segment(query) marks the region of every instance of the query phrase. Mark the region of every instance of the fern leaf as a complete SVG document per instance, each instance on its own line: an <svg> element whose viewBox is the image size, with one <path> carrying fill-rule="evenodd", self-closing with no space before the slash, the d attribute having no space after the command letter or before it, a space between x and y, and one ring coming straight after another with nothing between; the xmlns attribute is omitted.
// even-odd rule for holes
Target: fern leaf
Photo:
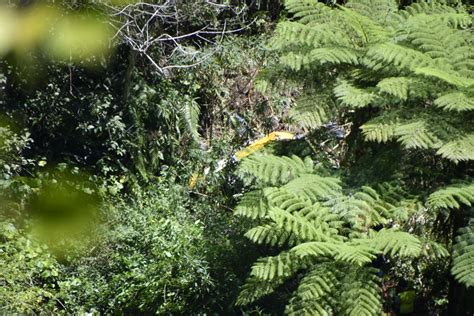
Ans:
<svg viewBox="0 0 474 316"><path fill-rule="evenodd" d="M259 299L274 292L279 285L284 282L285 278L275 278L271 280L267 281L263 281L260 279L253 277L249 277L246 281L240 290L239 296L237 298L236 305L238 306L247 305L254 302Z"/></svg>
<svg viewBox="0 0 474 316"><path fill-rule="evenodd" d="M264 200L264 194L262 190L256 190L247 193L241 198L234 212L235 215L246 217L253 219L266 217L267 213L267 206Z"/></svg>
<svg viewBox="0 0 474 316"><path fill-rule="evenodd" d="M474 99L473 97L462 92L453 92L444 95L436 99L434 102L435 105L446 110L452 110L460 112L463 111L469 111L474 110Z"/></svg>
<svg viewBox="0 0 474 316"><path fill-rule="evenodd" d="M407 17L413 16L421 14L444 14L448 13L448 14L458 12L453 8L446 4L441 1L421 1L413 3L409 6L407 6L404 10L400 12L400 15Z"/></svg>
<svg viewBox="0 0 474 316"><path fill-rule="evenodd" d="M248 175L261 181L272 185L285 183L293 179L299 175L312 172L312 163L310 159L303 160L297 156L287 157L285 156L281 157L270 155L255 155L243 159L239 169L239 173L242 178L244 178Z"/></svg>
<svg viewBox="0 0 474 316"><path fill-rule="evenodd" d="M398 7L396 2L392 0L351 0L347 2L346 7L352 9L360 14L376 20L380 23L385 24L387 20L387 17L398 11Z"/></svg>
<svg viewBox="0 0 474 316"><path fill-rule="evenodd" d="M304 174L299 177L293 180L286 184L283 188L287 191L302 197L304 197L309 200L315 202L332 198L340 194L341 190L340 181L336 178L327 177L323 177L312 174Z"/></svg>
<svg viewBox="0 0 474 316"><path fill-rule="evenodd" d="M434 133L430 131L426 122L422 120L417 121L404 123L405 124L398 124L395 131L395 135L399 141L403 144L405 148L421 148L425 149L434 148L440 148L440 140Z"/></svg>
<svg viewBox="0 0 474 316"><path fill-rule="evenodd" d="M337 244L333 242L327 242L314 241L302 243L292 248L290 251L300 258L313 257L334 257L338 253L339 249Z"/></svg>
<svg viewBox="0 0 474 316"><path fill-rule="evenodd" d="M289 12L293 13L294 15L300 22L305 24L323 19L327 19L333 15L333 10L325 4L318 2L318 0L285 0L285 6Z"/></svg>
<svg viewBox="0 0 474 316"><path fill-rule="evenodd" d="M292 299L286 307L285 312L286 315L295 316L328 316L333 315L332 309L329 305L324 302L312 300L304 300Z"/></svg>
<svg viewBox="0 0 474 316"><path fill-rule="evenodd" d="M359 58L358 54L356 50L350 48L338 47L331 47L329 48L319 48L311 50L307 58L307 63L317 62L320 64L330 63L333 64L350 64L357 65L359 62Z"/></svg>
<svg viewBox="0 0 474 316"><path fill-rule="evenodd" d="M252 266L251 275L261 280L267 281L272 280L276 278L288 277L292 275L299 267L297 257L293 256L289 253L283 252L278 255L262 258L257 260L257 262Z"/></svg>
<svg viewBox="0 0 474 316"><path fill-rule="evenodd" d="M286 230L287 232L292 234L297 237L301 240L310 241L335 241L336 236L331 235L332 231L328 225L322 225L323 223L316 225L305 218L297 214L291 214L280 209L276 208L272 208L270 216L280 229Z"/></svg>
<svg viewBox="0 0 474 316"><path fill-rule="evenodd" d="M346 81L343 81L335 87L334 90L336 97L340 100L343 105L349 106L355 108L362 108L372 104L376 100L377 96L373 93L355 87Z"/></svg>
<svg viewBox="0 0 474 316"><path fill-rule="evenodd" d="M459 76L455 73L450 72L443 70L431 67L419 67L415 69L414 68L414 72L419 75L436 78L449 84L457 86L463 88L467 88L474 85L474 79Z"/></svg>
<svg viewBox="0 0 474 316"><path fill-rule="evenodd" d="M195 142L199 143L200 141L200 136L198 131L199 123L199 116L200 112L199 105L198 103L193 101L194 102L187 102L184 106L182 111L185 124L185 126Z"/></svg>
<svg viewBox="0 0 474 316"><path fill-rule="evenodd" d="M249 230L245 233L245 237L246 237L253 242L257 244L264 244L272 246L282 246L287 243L291 245L296 242L295 238L290 238L293 236L285 230L283 230L275 225L270 225L266 225L258 226Z"/></svg>
<svg viewBox="0 0 474 316"><path fill-rule="evenodd" d="M268 207L280 209L290 214L297 212L305 208L312 206L312 203L307 198L299 196L286 190L282 189L271 190L265 189L265 196L268 202Z"/></svg>
<svg viewBox="0 0 474 316"><path fill-rule="evenodd" d="M391 140L395 137L398 124L389 122L385 123L379 123L379 120L373 120L361 126L362 133L367 141L374 141L380 143L385 143Z"/></svg>
<svg viewBox="0 0 474 316"><path fill-rule="evenodd" d="M456 239L456 242L453 248L453 265L451 271L455 278L461 283L469 287L474 287L474 219L471 219L469 225L459 230L459 235Z"/></svg>
<svg viewBox="0 0 474 316"><path fill-rule="evenodd" d="M372 268L363 268L356 270L352 273L348 274L344 283L345 285L342 295L343 306L345 315L356 316L373 316L382 314L381 290L380 281L376 274L377 270Z"/></svg>
<svg viewBox="0 0 474 316"><path fill-rule="evenodd" d="M335 290L338 285L339 281L337 279L335 271L336 269L334 264L324 263L318 265L305 275L301 281L294 296L302 300L316 300L330 293Z"/></svg>
<svg viewBox="0 0 474 316"><path fill-rule="evenodd" d="M422 251L422 255L428 258L433 258L437 259L441 258L445 258L449 256L449 252L448 251L442 244L429 240L424 240Z"/></svg>
<svg viewBox="0 0 474 316"><path fill-rule="evenodd" d="M292 108L289 114L291 119L298 125L305 130L317 129L327 123L332 115L331 116L330 110L327 104L330 101L326 98L317 98L313 96L309 96L304 98L300 98L297 103L296 107Z"/></svg>
<svg viewBox="0 0 474 316"><path fill-rule="evenodd" d="M471 206L474 202L474 183L461 183L445 187L436 191L429 196L427 202L428 206L434 209L459 209L463 205Z"/></svg>
<svg viewBox="0 0 474 316"><path fill-rule="evenodd" d="M384 65L395 66L399 71L407 70L424 69L420 67L427 67L435 63L433 59L419 51L392 43L383 43L385 44L376 45L370 48L369 49L366 56L363 61L363 64L376 71L382 69Z"/></svg>
<svg viewBox="0 0 474 316"><path fill-rule="evenodd" d="M411 81L410 78L404 77L389 77L391 78L386 78L380 81L377 85L380 91L394 96L402 100L407 100L408 97L409 85L411 85Z"/></svg>
<svg viewBox="0 0 474 316"><path fill-rule="evenodd" d="M344 244L337 244L337 252L334 258L335 260L349 263L354 264L361 266L368 263L372 262L372 260L376 258L373 249L364 245L351 243L346 243Z"/></svg>
<svg viewBox="0 0 474 316"><path fill-rule="evenodd" d="M366 240L372 249L375 249L381 252L385 255L395 256L396 255L403 257L418 257L420 254L422 249L422 245L419 239L408 233L399 231L396 231L392 229L383 229L378 232L370 239Z"/></svg>
<svg viewBox="0 0 474 316"><path fill-rule="evenodd" d="M438 149L437 154L441 155L441 156L454 162L474 160L474 134L469 134L465 136L448 142L444 144Z"/></svg>
<svg viewBox="0 0 474 316"><path fill-rule="evenodd" d="M341 11L340 15L344 21L347 27L353 30L361 43L361 46L364 46L368 44L372 44L388 39L390 34L390 30L384 27L375 20L348 8L343 7L339 7Z"/></svg>

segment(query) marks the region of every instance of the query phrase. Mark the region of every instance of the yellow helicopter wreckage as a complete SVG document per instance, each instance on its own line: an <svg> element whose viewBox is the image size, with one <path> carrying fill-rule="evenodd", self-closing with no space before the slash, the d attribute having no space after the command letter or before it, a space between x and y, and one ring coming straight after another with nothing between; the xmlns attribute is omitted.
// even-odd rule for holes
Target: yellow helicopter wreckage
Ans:
<svg viewBox="0 0 474 316"><path fill-rule="evenodd" d="M277 131L269 134L264 137L257 140L253 142L243 149L235 153L234 158L238 161L252 154L261 149L269 143L273 141L284 140L292 140L296 138L294 134L289 132L281 131ZM188 185L189 188L192 189L201 181L203 180L209 171L209 167L205 169L204 174L198 173L194 173L189 180ZM220 167L215 171L220 171L225 165L225 161L223 160L219 162Z"/></svg>

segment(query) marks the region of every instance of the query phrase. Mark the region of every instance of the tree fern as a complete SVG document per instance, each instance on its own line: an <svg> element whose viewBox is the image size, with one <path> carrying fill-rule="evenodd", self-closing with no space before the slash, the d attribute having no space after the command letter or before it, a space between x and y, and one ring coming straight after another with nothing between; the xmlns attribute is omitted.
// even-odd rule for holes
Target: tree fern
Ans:
<svg viewBox="0 0 474 316"><path fill-rule="evenodd" d="M256 180L245 182L256 190L265 190L262 213L244 206L238 213L252 217L259 213L263 222L246 234L254 242L283 248L282 258L275 256L260 263L252 281L266 284L273 279L288 278L301 283L286 306L286 314L330 315L379 315L381 311L380 281L370 267L372 261L378 256L410 259L422 256L429 258L445 258L449 253L443 245L403 230L405 220L411 217L426 218L427 214L445 213L474 204L473 184L468 181L443 187L444 177L429 178L429 168L444 168L450 172L458 170L460 162L471 163L474 159L474 129L471 123L473 112L474 63L473 36L469 29L473 19L460 7L451 7L443 1L418 1L400 10L396 1L357 0L349 1L343 6L327 6L315 0L287 0L285 4L291 15L291 20L279 23L270 47L279 51L281 58L273 73L273 83L284 78L317 87L307 91L290 113L294 125L307 131L320 128L331 122L352 126L348 154L342 158L348 175L365 174L380 167L370 165L368 169L355 174L351 168L361 163L359 155L381 155L394 152L402 155L393 159L412 163L406 167L400 167L391 175L435 190L425 201L426 191L413 195L405 193L402 182L384 183L379 185L348 187L338 179L315 174L315 170L292 166L294 158L265 156L259 161L241 162L245 177ZM463 284L472 285L472 227L462 231L455 247L453 273ZM366 145L362 141L391 144L387 147ZM351 183L361 183L363 179L351 179ZM325 271L331 271L327 280L323 278ZM295 261L292 266L286 259Z"/></svg>
<svg viewBox="0 0 474 316"><path fill-rule="evenodd" d="M253 265L248 283L244 285L238 300L238 304L247 304L273 292L276 288L287 280L294 278L302 271L311 271L304 275L297 289L285 308L287 314L312 313L325 315L341 308L347 314L368 313L373 316L376 311L380 311L379 285L375 282L374 276L365 275L371 282L363 284L353 275L349 281L345 274L371 271L369 266L378 255L397 257L418 257L422 252L422 241L409 233L386 228L376 232L371 229L379 224L388 225L397 205L384 201L382 197L402 197L404 191L396 191L388 185L383 186L380 194L373 188L365 186L350 194L345 193L338 179L314 174L315 169L307 169L308 173L294 174L293 179L286 183L280 181L252 182L254 187L260 189L246 193L237 207L236 214L252 218L260 217L264 222L251 229L244 235L253 242L286 249L277 255L261 258ZM252 164L265 165L274 163L278 170L280 162L296 161L285 157L281 160L276 156L267 155L259 157L258 161L250 157L242 160L240 168L248 171L249 167L245 163L246 159ZM350 283L343 295L352 305L342 304L333 298L342 287ZM260 171L249 174L256 178L262 178ZM319 274L325 269L330 269L331 274L325 275ZM257 204L254 210L249 205L253 201ZM370 309L365 303L372 302ZM239 172L244 177L249 177L245 173ZM311 165L308 158L306 164Z"/></svg>

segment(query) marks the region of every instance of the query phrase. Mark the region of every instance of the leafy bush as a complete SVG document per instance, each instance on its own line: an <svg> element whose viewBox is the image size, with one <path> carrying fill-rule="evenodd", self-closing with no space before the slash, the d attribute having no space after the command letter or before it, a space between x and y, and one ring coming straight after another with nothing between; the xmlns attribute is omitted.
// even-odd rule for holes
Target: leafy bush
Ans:
<svg viewBox="0 0 474 316"><path fill-rule="evenodd" d="M187 314L200 308L198 302L211 291L213 284L209 274L209 265L206 261L206 247L203 237L203 224L189 216L184 195L176 188L158 187L158 194L147 194L132 202L114 201L105 205L104 211L108 218L105 231L97 245L81 258L64 269L71 278L59 282L63 303L69 309L97 310L106 313L126 312L167 313Z"/></svg>
<svg viewBox="0 0 474 316"><path fill-rule="evenodd" d="M25 231L18 229L16 225L8 221L2 220L0 223L0 251L1 255L0 274L0 313L27 313L27 314L40 312L51 313L59 311L56 299L57 297L58 287L57 282L61 271L61 267L56 260L49 252L46 246L31 238Z"/></svg>
<svg viewBox="0 0 474 316"><path fill-rule="evenodd" d="M0 300L5 311L30 313L60 311L75 312L96 310L104 313L131 312L188 314L201 309L200 301L212 291L213 285L206 256L209 250L204 237L204 224L189 214L187 193L179 186L162 186L156 188L159 193L147 193L133 201L114 200L104 203L102 207L103 219L107 221L96 228L95 244L79 253L73 249L67 250L59 263L43 243L31 240L28 233L21 234L12 223L4 222L2 228L2 251L5 256L2 266L3 283Z"/></svg>

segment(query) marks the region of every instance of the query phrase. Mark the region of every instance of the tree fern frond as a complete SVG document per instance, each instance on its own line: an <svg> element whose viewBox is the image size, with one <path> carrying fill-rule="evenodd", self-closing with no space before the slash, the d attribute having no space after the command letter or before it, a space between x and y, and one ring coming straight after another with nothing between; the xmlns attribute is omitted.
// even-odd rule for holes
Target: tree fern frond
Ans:
<svg viewBox="0 0 474 316"><path fill-rule="evenodd" d="M361 244L347 243L342 244L337 244L337 250L336 254L334 258L335 260L357 265L362 266L373 261L376 257L372 248L366 246Z"/></svg>
<svg viewBox="0 0 474 316"><path fill-rule="evenodd" d="M402 122L404 121L389 121L385 122L383 115L382 117L376 118L368 122L361 127L363 134L366 140L371 141L381 142L383 143L393 139L396 139L403 144L405 148L421 148L425 149L436 148L440 148L442 144L441 140L429 128L429 124L423 120L408 121Z"/></svg>
<svg viewBox="0 0 474 316"><path fill-rule="evenodd" d="M322 263L317 265L303 277L301 281L294 296L302 300L316 300L330 293L335 290L339 282L336 275L336 271L337 269L334 264L330 263Z"/></svg>
<svg viewBox="0 0 474 316"><path fill-rule="evenodd" d="M347 81L341 81L334 89L334 93L338 99L343 103L341 104L354 108L361 108L366 107L372 104L377 100L377 96L372 92L355 87Z"/></svg>
<svg viewBox="0 0 474 316"><path fill-rule="evenodd" d="M338 47L331 47L327 48L316 48L304 53L298 53L290 52L287 54L280 57L280 63L296 71L303 69L307 69L314 65L322 65L327 63L334 64L358 64L358 54L356 50L350 48Z"/></svg>
<svg viewBox="0 0 474 316"><path fill-rule="evenodd" d="M401 180L372 187L359 185L361 181L376 182L379 176L354 179L353 174L359 175L359 156L352 146L362 149L360 134L355 131L348 151L341 150L348 172L334 171L351 177L343 188L338 179L316 175L316 169L289 157L266 156L242 161L244 177L253 179L246 184L265 188L260 200L264 208L252 209L244 206L239 213L260 219L257 225L245 235L255 243L283 247L280 255L260 259L252 268L252 278L263 283L261 293L270 293L270 281L280 282L291 277L291 285L284 290L294 289L294 283L300 282L288 303L285 312L292 315L382 315L382 295L377 270L369 268L378 256L412 259L422 256L439 259L449 256L447 250L440 244L401 230L412 219L424 221L430 218L429 210L462 208L474 206L474 185L470 182L446 187L431 194L426 202L421 201L422 191L414 195L407 192L420 183L409 177L414 174L421 182L426 179L426 165L415 160L428 158L430 166L439 166L444 170L455 170L457 162L474 160L474 136L470 121L474 104L472 99L474 83L474 54L472 32L465 28L472 22L461 6L455 8L444 4L445 0L419 1L399 11L397 0L347 0L345 6L326 6L315 0L286 0L291 22L279 22L272 47L279 50L281 58L273 77L274 82L286 78L308 88L295 108L291 109L291 118L305 130L317 129L329 121L360 127L365 140L383 143L396 140L401 146L374 146L361 152L364 158L381 153L373 170L380 170L388 156L399 152L400 147L405 148L407 156L400 161L422 167L413 173L404 167L389 169L387 174ZM457 259L452 271L456 278L467 285L473 285L472 268L474 248L473 227L462 231L454 252ZM423 188L438 185L445 177L438 177L423 183ZM255 296L247 289L248 303ZM321 137L320 132L308 136ZM359 183L355 189L351 183Z"/></svg>
<svg viewBox="0 0 474 316"><path fill-rule="evenodd" d="M266 225L258 226L251 229L246 232L245 235L248 239L257 244L264 244L272 246L282 246L287 243L292 246L296 242L295 238L292 238L292 235L286 231L280 228L274 224L270 225L268 224Z"/></svg>
<svg viewBox="0 0 474 316"><path fill-rule="evenodd" d="M469 287L474 287L474 219L470 219L469 226L459 229L459 234L456 239L456 242L453 248L453 265L451 271L455 278L461 283Z"/></svg>
<svg viewBox="0 0 474 316"><path fill-rule="evenodd" d="M344 7L339 7L341 11L339 15L341 16L347 27L353 30L357 35L360 46L365 46L368 44L372 44L388 39L391 31L373 19L369 17L363 15L354 10Z"/></svg>
<svg viewBox="0 0 474 316"><path fill-rule="evenodd" d="M198 131L199 123L200 108L198 103L193 101L194 102L188 102L183 106L182 113L186 128L191 136L192 136L193 140L198 143L200 142L200 135Z"/></svg>
<svg viewBox="0 0 474 316"><path fill-rule="evenodd" d="M267 281L272 280L276 278L285 278L289 277L297 271L300 267L298 258L287 252L283 252L276 256L272 256L258 259L256 263L252 266L251 275L261 280Z"/></svg>
<svg viewBox="0 0 474 316"><path fill-rule="evenodd" d="M285 278L275 278L271 280L267 281L263 281L260 279L253 277L251 277L246 280L245 284L241 287L239 295L237 298L236 305L240 306L247 305L254 302L259 299L274 292L279 285L284 282Z"/></svg>
<svg viewBox="0 0 474 316"><path fill-rule="evenodd" d="M442 21L444 22L453 28L457 29L458 28L466 28L471 25L472 25L472 19L467 13L461 12L455 12L457 13L451 12L453 13L442 13L430 14L429 16L433 18L435 20Z"/></svg>
<svg viewBox="0 0 474 316"><path fill-rule="evenodd" d="M403 257L418 257L420 254L422 249L422 245L419 239L408 233L399 231L396 231L392 229L383 229L375 233L373 237L367 240L363 240L373 249L375 249L381 252L385 255L395 256L396 255Z"/></svg>
<svg viewBox="0 0 474 316"><path fill-rule="evenodd" d="M468 183L463 183L455 184L442 188L430 194L427 200L427 205L434 209L459 209L462 204L470 206L474 203L474 183L466 182Z"/></svg>
<svg viewBox="0 0 474 316"><path fill-rule="evenodd" d="M382 311L381 292L380 279L376 274L378 270L371 268L361 268L356 270L352 273L348 274L344 283L345 284L341 299L343 303L343 309L344 315L355 316L371 316L380 315Z"/></svg>
<svg viewBox="0 0 474 316"><path fill-rule="evenodd" d="M396 181L392 182L384 182L377 185L376 188L377 193L381 196L384 201L391 204L396 204L410 196L408 194L403 187L403 183Z"/></svg>
<svg viewBox="0 0 474 316"><path fill-rule="evenodd" d="M346 222L350 223L354 230L366 230L373 225L384 224L386 223L386 216L391 215L391 210L394 206L380 199L376 191L369 187L363 187L361 191L357 192L351 196L342 196L328 201L325 205L329 206L333 212L344 218Z"/></svg>
<svg viewBox="0 0 474 316"><path fill-rule="evenodd" d="M322 177L317 175L311 174L304 174L286 184L283 188L287 191L302 197L304 197L314 202L325 200L332 198L340 194L341 192L340 180L336 178L326 177Z"/></svg>
<svg viewBox="0 0 474 316"><path fill-rule="evenodd" d="M279 49L286 49L286 48L294 50L295 46L298 47L305 46L314 48L326 45L344 47L349 47L351 44L350 39L347 34L340 30L333 30L330 25L324 24L310 25L306 25L299 22L293 22L287 21L279 23L275 32L279 35L275 37L269 42L269 47L274 50Z"/></svg>
<svg viewBox="0 0 474 316"><path fill-rule="evenodd" d="M239 173L243 179L248 175L259 180L272 185L285 183L304 173L311 173L313 170L312 162L309 158L304 160L294 155L290 157L284 156L280 157L272 155L253 155L242 160L239 169Z"/></svg>
<svg viewBox="0 0 474 316"><path fill-rule="evenodd" d="M429 125L423 120L419 120L413 122L399 123L395 130L395 135L397 138L397 140L403 144L405 148L424 148L422 149L438 148L441 146L441 142L439 138L428 128Z"/></svg>
<svg viewBox="0 0 474 316"><path fill-rule="evenodd" d="M470 111L474 110L474 97L466 94L462 92L453 92L444 95L436 99L434 102L435 105L446 110L452 110L460 112L463 111Z"/></svg>
<svg viewBox="0 0 474 316"><path fill-rule="evenodd" d="M370 141L374 141L380 143L385 143L391 140L395 137L398 126L398 124L394 122L381 123L380 120L375 119L375 120L370 121L360 127L364 136L365 140Z"/></svg>
<svg viewBox="0 0 474 316"><path fill-rule="evenodd" d="M422 69L421 67L427 67L435 63L433 59L419 51L392 43L383 43L383 44L371 46L368 51L366 56L363 60L363 64L371 69L377 71L384 68L382 67L385 65L395 66L399 71L408 70L413 70L417 68Z"/></svg>
<svg viewBox="0 0 474 316"><path fill-rule="evenodd" d="M462 137L448 142L444 144L438 149L437 154L441 155L441 156L454 162L474 160L474 134L469 134Z"/></svg>
<svg viewBox="0 0 474 316"><path fill-rule="evenodd" d="M455 73L440 69L432 67L419 67L413 70L416 74L434 78L436 78L449 84L457 86L463 88L467 88L474 85L474 79L469 78L460 76Z"/></svg>
<svg viewBox="0 0 474 316"><path fill-rule="evenodd" d="M314 257L316 258L321 257L325 257L334 258L334 260L347 263L354 264L361 266L372 261L375 257L373 250L366 246L361 244L354 244L338 243L333 241L329 242L315 241L298 244L289 251L301 258Z"/></svg>
<svg viewBox="0 0 474 316"><path fill-rule="evenodd" d="M319 48L311 50L308 55L308 63L318 62L320 64L330 63L335 64L350 64L357 65L359 62L359 56L358 52L354 49L341 47L332 47L328 48Z"/></svg>
<svg viewBox="0 0 474 316"><path fill-rule="evenodd" d="M300 211L308 207L312 207L312 203L309 199L304 196L299 196L296 194L280 188L275 190L269 190L265 189L265 196L268 202L268 206L271 208L275 208L283 210L290 214Z"/></svg>
<svg viewBox="0 0 474 316"><path fill-rule="evenodd" d="M313 96L309 96L304 98L299 98L296 107L292 108L289 114L291 119L297 124L305 130L309 130L318 128L326 124L333 115L328 105L329 101L328 98L317 98Z"/></svg>
<svg viewBox="0 0 474 316"><path fill-rule="evenodd" d="M277 208L273 208L271 211L270 216L279 228L284 230L293 235L298 237L298 239L306 241L335 241L339 238L334 233L338 234L327 223L323 222L316 223L308 221L307 219L297 214L291 214Z"/></svg>
<svg viewBox="0 0 474 316"><path fill-rule="evenodd" d="M337 243L333 242L315 241L308 242L302 243L292 248L290 252L301 258L312 257L328 257L330 258L335 256L339 251Z"/></svg>
<svg viewBox="0 0 474 316"><path fill-rule="evenodd" d="M247 217L253 219L266 217L267 213L268 208L264 200L264 194L263 190L257 190L246 193L241 199L235 209L234 214L240 216Z"/></svg>
<svg viewBox="0 0 474 316"><path fill-rule="evenodd" d="M382 80L377 84L377 88L382 92L392 95L402 100L407 100L408 97L409 87L412 83L411 79L407 77L390 77Z"/></svg>
<svg viewBox="0 0 474 316"><path fill-rule="evenodd" d="M310 23L314 21L319 21L328 19L334 15L334 12L331 8L317 0L285 0L285 6L289 12L293 13L295 17L302 23Z"/></svg>
<svg viewBox="0 0 474 316"><path fill-rule="evenodd" d="M424 257L437 259L442 258L448 257L449 253L447 249L441 244L430 240L424 240L423 242L422 253L421 253Z"/></svg>
<svg viewBox="0 0 474 316"><path fill-rule="evenodd" d="M360 14L376 20L380 23L385 24L387 20L387 18L398 11L398 6L396 2L392 0L351 0L347 2L346 7L352 9Z"/></svg>
<svg viewBox="0 0 474 316"><path fill-rule="evenodd" d="M444 14L440 15L421 15L408 19L407 23L401 25L400 33L406 33L408 40L420 50L435 60L439 59L447 64L451 64L451 56L453 51L459 47L466 47L465 37L462 32L447 26L451 23L457 25L461 24L465 25L470 18L465 14Z"/></svg>
<svg viewBox="0 0 474 316"><path fill-rule="evenodd" d="M332 307L323 300L315 301L317 300L304 300L293 298L285 308L285 315L296 316L328 316L333 315Z"/></svg>
<svg viewBox="0 0 474 316"><path fill-rule="evenodd" d="M403 10L399 12L400 16L407 18L411 16L422 14L446 14L457 13L456 9L440 1L418 1L420 2L415 2L408 6Z"/></svg>

